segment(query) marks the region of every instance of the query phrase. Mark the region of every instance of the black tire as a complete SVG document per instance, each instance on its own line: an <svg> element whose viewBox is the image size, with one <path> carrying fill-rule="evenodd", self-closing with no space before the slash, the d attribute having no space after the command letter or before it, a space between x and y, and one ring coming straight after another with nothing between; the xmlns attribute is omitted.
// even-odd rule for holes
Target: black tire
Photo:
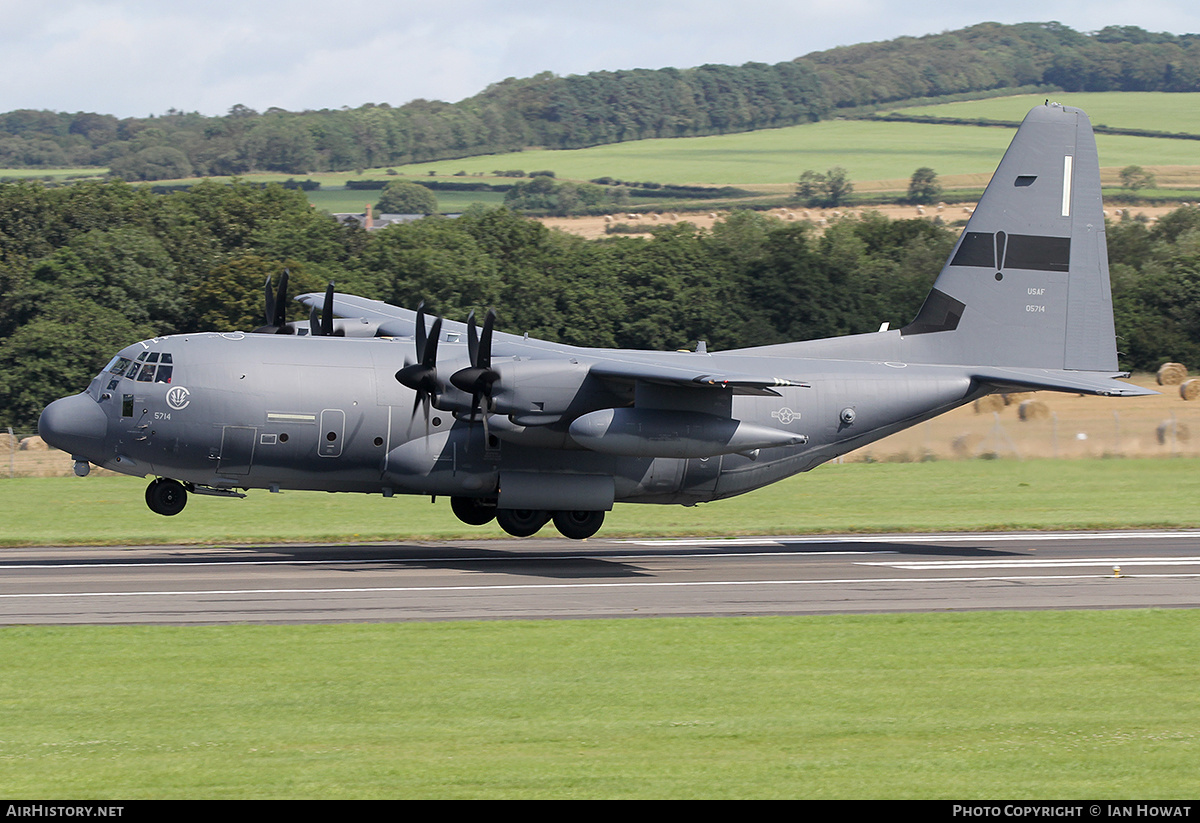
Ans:
<svg viewBox="0 0 1200 823"><path fill-rule="evenodd" d="M145 496L146 502L149 508L156 513L165 516L173 516L179 514L184 508L187 502L187 492L183 485L177 481L167 478L158 478L151 482L146 489Z"/></svg>
<svg viewBox="0 0 1200 823"><path fill-rule="evenodd" d="M593 536L602 526L605 515L605 511L558 511L553 514L554 525L562 535L570 539L581 540Z"/></svg>
<svg viewBox="0 0 1200 823"><path fill-rule="evenodd" d="M484 525L496 518L497 512L495 501L483 498L451 497L451 508L456 517L466 524L478 526Z"/></svg>
<svg viewBox="0 0 1200 823"><path fill-rule="evenodd" d="M515 537L528 537L537 533L550 519L550 515L547 511L520 509L496 509L496 521L504 531Z"/></svg>

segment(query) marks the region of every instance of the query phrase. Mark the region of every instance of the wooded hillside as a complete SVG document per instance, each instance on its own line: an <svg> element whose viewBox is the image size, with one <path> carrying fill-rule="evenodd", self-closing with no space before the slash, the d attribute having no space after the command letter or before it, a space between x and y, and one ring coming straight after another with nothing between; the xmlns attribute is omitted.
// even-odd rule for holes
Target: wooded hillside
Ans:
<svg viewBox="0 0 1200 823"><path fill-rule="evenodd" d="M573 148L654 137L682 137L754 130L824 119L852 109L908 100L1034 86L1056 86L1068 91L1200 91L1200 35L1153 33L1134 27L1111 27L1086 35L1057 23L981 24L960 30L917 38L907 37L816 52L784 63L608 71L564 78L547 73L524 79L508 78L457 104L417 99L403 105L371 104L352 109L291 112L273 108L261 113L236 104L220 118L175 111L157 117L119 119L110 115L23 110L0 114L0 168L106 166L125 180L150 180L269 171L293 174L369 168L519 150L526 147Z"/></svg>

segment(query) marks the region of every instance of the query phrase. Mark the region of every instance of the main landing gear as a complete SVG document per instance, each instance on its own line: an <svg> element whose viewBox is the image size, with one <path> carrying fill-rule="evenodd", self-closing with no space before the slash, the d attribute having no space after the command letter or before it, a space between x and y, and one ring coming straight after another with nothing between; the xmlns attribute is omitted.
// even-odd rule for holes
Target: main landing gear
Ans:
<svg viewBox="0 0 1200 823"><path fill-rule="evenodd" d="M451 509L460 520L471 525L483 525L494 519L505 532L516 537L530 537L552 520L560 533L567 538L579 540L588 538L595 534L603 524L605 511L550 511L525 509L502 509L497 507L494 500L477 498L451 497Z"/></svg>

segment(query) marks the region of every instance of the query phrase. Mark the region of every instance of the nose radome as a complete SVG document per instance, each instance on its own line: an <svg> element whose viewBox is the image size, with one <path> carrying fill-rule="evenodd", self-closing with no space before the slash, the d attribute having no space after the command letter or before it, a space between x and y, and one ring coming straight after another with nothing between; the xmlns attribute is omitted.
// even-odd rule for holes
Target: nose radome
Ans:
<svg viewBox="0 0 1200 823"><path fill-rule="evenodd" d="M86 394L80 394L55 400L43 410L38 423L39 434L48 444L72 455L87 458L98 458L107 430L107 417L96 401Z"/></svg>

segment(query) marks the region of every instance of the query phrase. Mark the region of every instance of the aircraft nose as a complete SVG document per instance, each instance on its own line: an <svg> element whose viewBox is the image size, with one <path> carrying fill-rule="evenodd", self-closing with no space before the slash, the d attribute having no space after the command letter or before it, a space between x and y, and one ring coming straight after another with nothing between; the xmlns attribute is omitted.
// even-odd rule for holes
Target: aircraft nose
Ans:
<svg viewBox="0 0 1200 823"><path fill-rule="evenodd" d="M49 444L74 456L88 457L98 455L107 431L107 417L96 401L86 394L81 393L54 401L43 410L38 423L39 435Z"/></svg>

